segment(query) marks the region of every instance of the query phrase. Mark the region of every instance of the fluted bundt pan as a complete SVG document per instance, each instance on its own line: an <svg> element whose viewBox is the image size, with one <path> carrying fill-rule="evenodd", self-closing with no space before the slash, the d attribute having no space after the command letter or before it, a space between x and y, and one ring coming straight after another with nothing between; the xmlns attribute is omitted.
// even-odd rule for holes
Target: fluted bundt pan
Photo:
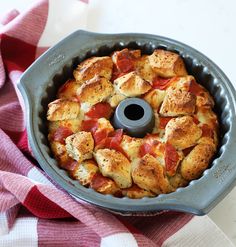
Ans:
<svg viewBox="0 0 236 247"><path fill-rule="evenodd" d="M236 138L235 102L236 98L235 90L229 80L221 70L209 59L204 55L192 48L184 44L168 38L147 34L101 34L82 31L76 31L50 49L34 62L22 76L18 85L25 101L28 137L35 157L44 171L63 188L76 197L98 206L114 212L125 214L154 213L164 210L172 210L192 213L200 215L205 214L211 210L216 204L226 196L235 184L236 178L236 166L234 163L234 158ZM189 74L192 74L211 94L214 98L215 104L215 111L218 116L220 124L220 142L217 153L208 169L203 174L201 178L190 182L188 186L184 188L179 188L173 193L160 195L154 198L144 198L140 199L118 198L108 195L100 194L90 188L86 188L80 185L78 181L71 179L65 171L59 168L50 150L47 138L47 124L46 115L48 103L55 99L57 90L68 78L72 77L72 72L78 63L92 56L102 56L111 54L112 51L124 49L125 47L135 49L141 49L142 53L147 54L151 54L155 49L159 48L176 52L183 58Z"/></svg>

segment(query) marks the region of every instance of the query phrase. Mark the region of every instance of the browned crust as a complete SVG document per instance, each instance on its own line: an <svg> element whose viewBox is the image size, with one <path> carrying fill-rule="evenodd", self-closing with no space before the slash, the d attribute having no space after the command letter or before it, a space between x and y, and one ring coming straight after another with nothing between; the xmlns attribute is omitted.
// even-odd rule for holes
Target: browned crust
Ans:
<svg viewBox="0 0 236 247"><path fill-rule="evenodd" d="M135 67L136 71L143 79L147 81L151 84L157 75L153 70L150 64L149 60L149 56L148 55L144 55L135 61Z"/></svg>
<svg viewBox="0 0 236 247"><path fill-rule="evenodd" d="M165 139L170 143L176 148L181 150L192 146L196 144L199 138L201 137L202 133L201 129L195 124L192 117L188 116L182 116L184 117L175 118L171 119L166 126Z"/></svg>
<svg viewBox="0 0 236 247"><path fill-rule="evenodd" d="M131 186L132 185L131 174L131 164L129 160L122 154L119 152L115 150L109 149L99 149L95 154L94 152L94 156L98 164L100 170L103 175L104 176L112 178L120 188L127 188Z"/></svg>
<svg viewBox="0 0 236 247"><path fill-rule="evenodd" d="M181 173L184 179L189 180L197 179L201 176L203 171L207 168L213 156L215 151L215 147L214 145L204 144L200 144L194 147L194 148L186 157L182 162L181 167Z"/></svg>
<svg viewBox="0 0 236 247"><path fill-rule="evenodd" d="M183 91L179 89L180 90L173 91L175 90L168 90L167 94L164 99L163 103L160 109L160 114L163 116L167 116L172 117L184 115L190 115L194 113L195 112L196 100L196 96L193 94L189 92Z"/></svg>
<svg viewBox="0 0 236 247"><path fill-rule="evenodd" d="M66 144L66 148L69 155L71 157L79 162L82 162L83 160L92 158L92 153L94 146L94 141L91 133L89 132L81 131L69 136L65 139Z"/></svg>
<svg viewBox="0 0 236 247"><path fill-rule="evenodd" d="M73 119L77 118L79 114L80 110L80 106L79 102L65 99L58 99L52 102L48 105L47 120L52 121L64 120Z"/></svg>
<svg viewBox="0 0 236 247"><path fill-rule="evenodd" d="M113 90L113 86L112 83L105 78L96 76L90 80L84 83L79 89L77 93L78 96L80 101L83 102L87 102L93 105L94 104L98 103L105 100L108 96L110 96Z"/></svg>
<svg viewBox="0 0 236 247"><path fill-rule="evenodd" d="M111 79L113 64L111 57L107 56L103 56L105 57L93 57L86 60L79 64L73 74L76 80L76 81L80 82L82 81L83 82L91 79L96 75L100 75L98 76L104 77L109 80Z"/></svg>
<svg viewBox="0 0 236 247"><path fill-rule="evenodd" d="M149 61L152 68L159 76L164 77L184 76L188 74L187 73L184 63L182 59L178 54L168 51L158 49L154 51L152 55L149 56Z"/></svg>
<svg viewBox="0 0 236 247"><path fill-rule="evenodd" d="M138 185L141 188L155 193L158 194L171 192L171 187L167 179L164 174L164 170L163 168L153 156L149 154L146 154L145 156L133 163L132 170L132 176L134 183Z"/></svg>
<svg viewBox="0 0 236 247"><path fill-rule="evenodd" d="M98 172L98 167L94 160L86 160L76 166L74 170L70 172L70 174L72 178L77 180L84 186L89 186L92 180L92 179L96 172Z"/></svg>
<svg viewBox="0 0 236 247"><path fill-rule="evenodd" d="M72 100L77 98L77 92L78 88L82 85L79 83L75 81L77 80L71 79L69 80L67 80L60 88L57 95L58 98L68 99L72 99Z"/></svg>
<svg viewBox="0 0 236 247"><path fill-rule="evenodd" d="M122 94L128 97L133 97L141 95L145 93L151 89L151 85L146 81L142 79L139 75L136 74L136 72L131 72L127 74L118 78L114 81L115 88Z"/></svg>

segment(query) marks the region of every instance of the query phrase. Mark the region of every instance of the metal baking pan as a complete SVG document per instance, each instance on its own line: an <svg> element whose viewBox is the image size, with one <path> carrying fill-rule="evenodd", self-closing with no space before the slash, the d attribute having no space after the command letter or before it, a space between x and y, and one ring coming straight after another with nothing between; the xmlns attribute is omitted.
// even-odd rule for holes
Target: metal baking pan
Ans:
<svg viewBox="0 0 236 247"><path fill-rule="evenodd" d="M74 196L90 203L114 212L125 214L154 213L163 210L170 210L181 211L201 215L208 213L216 204L226 196L235 185L236 177L235 152L236 154L236 135L235 102L236 96L234 88L229 80L219 67L204 55L196 50L180 42L164 37L148 34L129 33L121 34L105 34L93 33L79 30L70 35L57 44L46 52L33 63L25 72L22 76L19 82L18 87L24 99L26 110L27 128L30 145L37 160L44 171L57 183L68 192ZM179 53L184 60L189 74L195 76L196 80L209 90L216 103L215 110L218 115L220 123L220 142L217 154L207 170L203 174L201 178L190 182L188 186L184 188L178 188L175 192L168 194L163 194L153 198L132 199L126 198L116 198L111 195L105 195L97 193L92 189L81 186L78 181L71 179L64 170L60 169L50 150L47 138L47 124L46 115L48 103L54 99L59 86L63 84L68 78L72 76L72 72L78 63L91 56L98 56L109 55L112 51L121 49L126 47L137 49L141 49L143 53L150 54L157 48L167 49Z"/></svg>

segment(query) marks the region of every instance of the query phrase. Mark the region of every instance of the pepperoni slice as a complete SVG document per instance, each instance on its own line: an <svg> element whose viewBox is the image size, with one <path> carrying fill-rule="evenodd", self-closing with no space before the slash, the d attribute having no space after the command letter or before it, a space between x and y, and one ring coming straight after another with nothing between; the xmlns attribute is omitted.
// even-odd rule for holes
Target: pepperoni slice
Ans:
<svg viewBox="0 0 236 247"><path fill-rule="evenodd" d="M195 94L195 95L199 95L203 90L199 84L193 80L190 82L189 91L189 92Z"/></svg>
<svg viewBox="0 0 236 247"><path fill-rule="evenodd" d="M109 129L101 129L103 130L96 131L93 133L93 137L95 142L95 145L98 145L102 140L107 138L108 137Z"/></svg>
<svg viewBox="0 0 236 247"><path fill-rule="evenodd" d="M95 190L100 190L98 189L106 185L107 183L110 179L103 176L99 173L95 173L91 180L90 187L94 189Z"/></svg>
<svg viewBox="0 0 236 247"><path fill-rule="evenodd" d="M104 118L102 117L109 119L111 116L113 110L112 109L112 108L109 103L101 102L102 103L98 103L93 106L90 110L90 111L86 113L86 117L87 116L91 118Z"/></svg>
<svg viewBox="0 0 236 247"><path fill-rule="evenodd" d="M140 147L139 152L139 156L142 157L146 155L147 154L149 154L155 157L157 156L156 152L155 151L155 147L161 143L156 140L152 140L152 137L155 135L149 135L144 139L146 139L146 143L145 141Z"/></svg>
<svg viewBox="0 0 236 247"><path fill-rule="evenodd" d="M123 137L123 131L122 129L118 129L118 130L108 133L108 136L98 143L98 148L106 148L113 149L120 152L126 156L128 158L127 154L125 152L120 145L121 142Z"/></svg>
<svg viewBox="0 0 236 247"><path fill-rule="evenodd" d="M173 176L175 174L178 164L179 156L176 150L171 144L167 142L165 146L165 164L166 170L168 174L168 175Z"/></svg>
<svg viewBox="0 0 236 247"><path fill-rule="evenodd" d="M201 127L202 131L202 137L209 137L213 139L214 137L214 133L212 129L211 129L209 125L205 124L204 123Z"/></svg>
<svg viewBox="0 0 236 247"><path fill-rule="evenodd" d="M167 89L170 85L170 83L171 79L164 78L160 77L158 77L154 79L152 83L152 85L153 83L152 88L157 89L163 90Z"/></svg>
<svg viewBox="0 0 236 247"><path fill-rule="evenodd" d="M155 157L155 154L153 150L153 146L152 145L147 143L143 143L140 147L139 152L140 157L142 157L146 155L146 154L150 154Z"/></svg>
<svg viewBox="0 0 236 247"><path fill-rule="evenodd" d="M165 128L168 123L172 118L173 117L160 117L159 120L159 128L161 129L165 129Z"/></svg>
<svg viewBox="0 0 236 247"><path fill-rule="evenodd" d="M65 144L65 138L66 138L71 135L73 134L72 130L66 127L62 126L62 127L57 128L55 132L54 132L52 136L52 140L55 141L62 143L60 144Z"/></svg>
<svg viewBox="0 0 236 247"><path fill-rule="evenodd" d="M134 70L134 61L130 54L128 50L124 50L120 52L117 52L116 59L116 66L119 72L122 73L126 73L130 72Z"/></svg>
<svg viewBox="0 0 236 247"><path fill-rule="evenodd" d="M90 132L94 133L97 129L98 127L98 123L96 119L91 119L89 120L83 120L81 125L81 129L84 131Z"/></svg>
<svg viewBox="0 0 236 247"><path fill-rule="evenodd" d="M77 165L78 167L78 162L74 160L71 158L69 158L66 162L62 163L61 166L62 168L67 170L69 171L73 171L76 167Z"/></svg>

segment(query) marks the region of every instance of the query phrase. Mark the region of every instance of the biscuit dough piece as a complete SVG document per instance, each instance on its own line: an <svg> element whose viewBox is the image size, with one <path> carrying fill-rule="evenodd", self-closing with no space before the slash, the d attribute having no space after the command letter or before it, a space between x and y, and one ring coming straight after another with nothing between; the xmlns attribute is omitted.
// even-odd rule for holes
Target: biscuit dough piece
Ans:
<svg viewBox="0 0 236 247"><path fill-rule="evenodd" d="M179 76L183 76L187 75L187 72L183 61L181 57L177 54L173 52L158 49L153 52L153 54L149 56L149 61L152 68L156 73L159 76L167 78L170 77Z"/></svg>
<svg viewBox="0 0 236 247"><path fill-rule="evenodd" d="M135 61L135 67L137 72L143 79L147 81L151 84L157 75L152 68L149 61L149 57L148 55L144 55Z"/></svg>
<svg viewBox="0 0 236 247"><path fill-rule="evenodd" d="M54 101L48 104L47 120L51 121L66 120L70 119L74 119L78 117L80 112L80 106L79 102L65 99L58 99Z"/></svg>
<svg viewBox="0 0 236 247"><path fill-rule="evenodd" d="M160 109L160 113L162 116L171 117L179 116L184 115L190 115L194 113L195 112L196 100L196 96L192 93L180 90L175 90L177 91L172 90L168 90Z"/></svg>
<svg viewBox="0 0 236 247"><path fill-rule="evenodd" d="M124 75L118 78L114 81L114 85L117 91L122 94L128 97L133 97L141 95L145 93L151 89L151 85L146 81L141 78L136 72L131 72L129 73Z"/></svg>
<svg viewBox="0 0 236 247"><path fill-rule="evenodd" d="M166 193L171 192L171 187L167 179L164 174L164 169L159 163L152 155L148 154L147 154L140 159L137 159L133 162L132 167L132 176L134 183L138 185L139 187L148 191L154 192L156 194Z"/></svg>
<svg viewBox="0 0 236 247"><path fill-rule="evenodd" d="M165 139L177 149L181 150L195 145L200 137L201 137L202 133L201 129L195 124L192 117L190 116L183 116L185 117L174 118L169 121L166 126Z"/></svg>
<svg viewBox="0 0 236 247"><path fill-rule="evenodd" d="M123 135L123 140L122 138L121 146L125 152L129 157L132 160L137 157L138 157L139 153L140 146L142 145L143 139L139 138L136 138L125 135Z"/></svg>
<svg viewBox="0 0 236 247"><path fill-rule="evenodd" d="M91 133L89 132L81 131L69 136L68 136L65 140L67 152L68 152L69 156L78 161L79 163L83 161L84 160L92 158L92 153L94 146L94 141Z"/></svg>
<svg viewBox="0 0 236 247"><path fill-rule="evenodd" d="M87 81L78 89L77 94L81 102L87 102L92 105L103 101L111 95L113 91L113 86L111 82L105 78L103 77L96 76L90 80Z"/></svg>
<svg viewBox="0 0 236 247"><path fill-rule="evenodd" d="M74 70L73 74L77 82L78 81L80 83L91 79L96 75L101 76L99 77L104 77L108 80L110 80L112 75L113 62L112 61L111 57L107 56L103 56L105 57L93 57L86 60L79 64L77 68Z"/></svg>
<svg viewBox="0 0 236 247"><path fill-rule="evenodd" d="M109 149L99 149L95 154L94 152L94 156L98 164L100 170L103 176L112 178L120 188L128 188L132 185L131 172L131 164L129 160L121 153L115 150Z"/></svg>
<svg viewBox="0 0 236 247"><path fill-rule="evenodd" d="M86 186L90 185L91 182L93 177L98 171L99 170L97 164L92 160L86 160L76 166L76 168L70 173L72 177L73 178L77 180L82 184L80 185Z"/></svg>
<svg viewBox="0 0 236 247"><path fill-rule="evenodd" d="M77 98L77 91L81 85L81 83L79 83L74 79L69 79L71 80L67 80L66 83L61 86L58 92L57 96L58 98L69 99L73 99Z"/></svg>
<svg viewBox="0 0 236 247"><path fill-rule="evenodd" d="M188 154L182 162L181 167L181 173L184 179L189 180L191 180L199 178L204 170L207 168L211 159L214 154L215 150L215 146L214 145L204 144L198 144L198 145L194 147L192 151Z"/></svg>

